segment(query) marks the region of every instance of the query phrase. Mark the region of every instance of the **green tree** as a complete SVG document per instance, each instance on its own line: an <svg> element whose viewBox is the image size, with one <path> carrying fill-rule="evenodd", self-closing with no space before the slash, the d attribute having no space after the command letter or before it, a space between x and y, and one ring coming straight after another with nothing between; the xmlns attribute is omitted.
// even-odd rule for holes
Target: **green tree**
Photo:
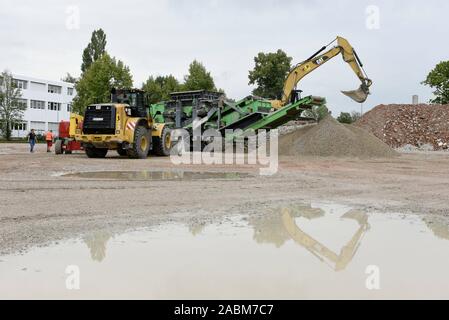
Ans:
<svg viewBox="0 0 449 320"><path fill-rule="evenodd" d="M133 84L132 76L128 67L121 61L111 57L106 53L91 65L81 77L75 86L77 94L73 101L73 110L81 114L84 112L86 106L93 103L104 103L110 101L110 92L112 88L131 88Z"/></svg>
<svg viewBox="0 0 449 320"><path fill-rule="evenodd" d="M77 79L70 74L71 73L66 73L66 74L62 79L61 77L61 81L62 81L75 84Z"/></svg>
<svg viewBox="0 0 449 320"><path fill-rule="evenodd" d="M438 64L435 67L427 76L426 80L421 83L430 87L434 90L433 95L434 93L435 98L430 101L431 103L440 104L449 104L449 61L443 61Z"/></svg>
<svg viewBox="0 0 449 320"><path fill-rule="evenodd" d="M339 121L341 123L347 124L351 124L353 121L351 114L347 112L341 112L339 116L337 117L337 121Z"/></svg>
<svg viewBox="0 0 449 320"><path fill-rule="evenodd" d="M327 107L325 105L322 105L318 106L313 108L313 109L316 115L317 120L319 121L323 119L327 116L329 115L329 111Z"/></svg>
<svg viewBox="0 0 449 320"><path fill-rule="evenodd" d="M106 40L106 35L101 28L93 31L90 42L83 52L81 69L83 73L92 65L92 63L99 59L102 55L106 53L106 49L105 51L107 41Z"/></svg>
<svg viewBox="0 0 449 320"><path fill-rule="evenodd" d="M258 86L253 90L253 94L259 96L272 99L280 98L283 88L284 82L291 68L291 64L292 58L288 56L285 52L280 49L273 53L266 53L260 52L254 59L255 65L253 70L249 71L249 84Z"/></svg>
<svg viewBox="0 0 449 320"><path fill-rule="evenodd" d="M361 113L356 111L352 111L351 114L352 121L353 123L357 121L361 118Z"/></svg>
<svg viewBox="0 0 449 320"><path fill-rule="evenodd" d="M182 90L181 85L177 79L171 75L166 76L158 76L156 77L150 76L146 82L142 84L142 88L147 94L149 98L149 102L152 103L169 100L170 98L170 93Z"/></svg>
<svg viewBox="0 0 449 320"><path fill-rule="evenodd" d="M27 107L25 103L20 103L19 99L21 98L21 89L17 87L11 73L4 71L0 76L0 115L1 129L4 136L7 140L10 140L12 127L14 123L21 121L23 117L23 113Z"/></svg>
<svg viewBox="0 0 449 320"><path fill-rule="evenodd" d="M315 106L311 109L307 110L304 110L301 115L303 117L307 117L317 119L315 120L320 121L323 119L329 114L329 112L328 108L324 105L319 105L321 106Z"/></svg>
<svg viewBox="0 0 449 320"><path fill-rule="evenodd" d="M189 66L189 72L184 78L183 90L202 90L215 91L217 90L213 79L210 73L206 69L204 65L196 60L194 60Z"/></svg>

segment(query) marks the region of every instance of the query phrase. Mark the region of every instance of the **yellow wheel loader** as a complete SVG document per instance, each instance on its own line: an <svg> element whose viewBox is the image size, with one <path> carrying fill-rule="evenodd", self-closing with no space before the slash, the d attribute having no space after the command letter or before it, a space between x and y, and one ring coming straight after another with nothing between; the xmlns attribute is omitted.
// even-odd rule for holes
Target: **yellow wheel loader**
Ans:
<svg viewBox="0 0 449 320"><path fill-rule="evenodd" d="M154 150L157 155L166 155L170 148L170 141L167 135L170 136L169 129L162 123L155 123L149 113L149 109L146 103L145 95L144 91L136 89L119 90L113 89L111 93L111 103L93 104L86 107L82 131L80 134L76 134L75 139L81 142L85 150L87 156L91 158L104 158L109 150L116 150L119 155L126 156L130 158L142 159L147 157L150 151ZM163 149L159 144L165 143Z"/></svg>

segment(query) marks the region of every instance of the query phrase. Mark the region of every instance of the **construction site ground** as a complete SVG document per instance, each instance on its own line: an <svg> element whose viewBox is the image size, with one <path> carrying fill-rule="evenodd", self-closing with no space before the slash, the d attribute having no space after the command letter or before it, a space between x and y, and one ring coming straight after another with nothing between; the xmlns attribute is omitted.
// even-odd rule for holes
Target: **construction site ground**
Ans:
<svg viewBox="0 0 449 320"><path fill-rule="evenodd" d="M262 214L272 208L300 202L307 203L314 201L334 202L372 213L385 214L394 213L448 216L449 182L449 154L445 152L423 152L403 153L398 158L371 160L309 158L299 160L289 157L280 157L279 172L273 176L260 176L257 165L173 165L168 157L150 157L145 160L132 160L120 157L113 152L105 159L89 159L82 153L57 156L53 153L46 153L44 145L38 145L35 153L29 154L27 144L0 144L0 253L5 254L24 252L31 247L43 246L49 243L79 236L99 230L107 230L112 234L134 229L168 222L195 223L210 223L225 215L240 214ZM194 180L98 179L62 175L68 173L100 171L173 172L237 172L250 174L229 179L223 178Z"/></svg>

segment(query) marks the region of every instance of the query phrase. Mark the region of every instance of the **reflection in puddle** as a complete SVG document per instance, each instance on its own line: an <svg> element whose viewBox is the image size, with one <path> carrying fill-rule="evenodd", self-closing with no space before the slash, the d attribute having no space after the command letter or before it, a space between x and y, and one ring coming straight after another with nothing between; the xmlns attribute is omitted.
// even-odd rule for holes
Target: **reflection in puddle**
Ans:
<svg viewBox="0 0 449 320"><path fill-rule="evenodd" d="M368 216L366 213L350 209L339 218L342 219L351 219L357 222L359 227L354 233L351 239L340 249L338 254L333 251L312 236L302 230L300 226L296 223L295 218L303 218L311 220L325 217L325 210L318 208L313 208L302 205L303 206L292 206L282 208L272 214L250 219L249 223L253 226L255 231L254 238L257 242L262 243L266 242L275 244L275 246L279 248L287 241L291 239L310 252L320 260L326 263L336 271L342 270L348 265L358 248L361 240L365 232L369 229Z"/></svg>
<svg viewBox="0 0 449 320"><path fill-rule="evenodd" d="M355 210L351 210L345 213L341 218L344 219L352 219L358 222L359 227L350 240L343 246L338 254L333 251L300 229L296 223L290 209L284 208L282 211L282 222L290 237L297 243L305 248L314 255L323 261L327 260L326 262L336 271L344 270L352 259L358 248L361 240L365 232L369 229L368 218L368 214Z"/></svg>
<svg viewBox="0 0 449 320"><path fill-rule="evenodd" d="M423 218L423 220L426 224L429 229L431 229L435 236L440 237L438 238L449 240L449 226L448 219L444 217L431 215Z"/></svg>
<svg viewBox="0 0 449 320"><path fill-rule="evenodd" d="M96 179L130 180L191 180L214 179L234 179L245 178L251 176L247 173L229 172L202 172L180 171L94 171L90 172L83 172L63 174L62 177L74 177Z"/></svg>
<svg viewBox="0 0 449 320"><path fill-rule="evenodd" d="M271 213L249 218L249 223L254 229L254 239L259 243L273 243L276 247L280 247L291 238L283 222L282 217L283 212L285 211L293 217L303 217L311 220L315 218L323 217L325 214L323 210L319 208L312 208L309 206L299 205L273 209Z"/></svg>
<svg viewBox="0 0 449 320"><path fill-rule="evenodd" d="M207 224L206 222L196 221L188 224L188 228L190 232L193 236L195 236L199 234L203 231Z"/></svg>
<svg viewBox="0 0 449 320"><path fill-rule="evenodd" d="M107 243L111 236L107 231L98 231L98 232L82 237L85 243L89 249L92 260L100 262L106 257L106 249Z"/></svg>
<svg viewBox="0 0 449 320"><path fill-rule="evenodd" d="M37 248L22 256L14 255L0 257L0 298L139 298L222 299L357 298L365 299L390 298L449 298L449 279L446 275L449 265L448 221L442 217L427 216L423 220L418 216L369 214L343 206L322 204L315 204L311 206L297 205L274 209L270 212L245 216L231 216L213 224L206 216L202 219L195 217L185 225L171 224L113 236L103 230L83 237L83 241L71 240L45 248ZM69 265L80 266L81 290L72 291L65 288L65 268ZM366 289L366 268L372 265L379 266L381 290Z"/></svg>

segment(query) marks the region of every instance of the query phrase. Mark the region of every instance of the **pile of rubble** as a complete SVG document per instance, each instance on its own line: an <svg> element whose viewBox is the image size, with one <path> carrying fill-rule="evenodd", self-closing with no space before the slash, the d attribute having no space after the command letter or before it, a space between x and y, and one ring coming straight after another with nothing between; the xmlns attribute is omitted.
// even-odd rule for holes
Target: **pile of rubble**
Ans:
<svg viewBox="0 0 449 320"><path fill-rule="evenodd" d="M381 105L377 106L368 112L359 120L354 124L370 132L393 148L400 148L405 146L429 149L429 144L435 150L443 150L449 148L449 105L429 105L425 104L409 105L403 105L394 104L390 105Z"/></svg>
<svg viewBox="0 0 449 320"><path fill-rule="evenodd" d="M279 140L279 155L304 157L325 157L348 158L388 158L396 156L396 152L383 142L368 132L352 125L344 125L335 120L332 116L328 116L315 125L304 126L282 136Z"/></svg>

